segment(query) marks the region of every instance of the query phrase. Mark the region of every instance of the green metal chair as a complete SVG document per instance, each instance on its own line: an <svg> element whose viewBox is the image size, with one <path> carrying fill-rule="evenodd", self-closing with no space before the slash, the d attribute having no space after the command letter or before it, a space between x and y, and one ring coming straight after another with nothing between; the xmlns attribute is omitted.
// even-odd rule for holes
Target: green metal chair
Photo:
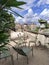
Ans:
<svg viewBox="0 0 49 65"><path fill-rule="evenodd" d="M13 57L10 53L8 48L6 47L7 50L0 51L0 60L5 59L9 57L11 57L12 65L14 65Z"/></svg>
<svg viewBox="0 0 49 65"><path fill-rule="evenodd" d="M17 61L18 59L18 54L25 56L27 59L27 65L28 63L28 55L32 50L32 57L33 55L33 47L28 46L31 44L29 42L27 47L26 44L26 42L25 41L21 43L19 42L18 46L16 45L17 46L12 46L13 48L17 53ZM13 40L16 44L18 43Z"/></svg>

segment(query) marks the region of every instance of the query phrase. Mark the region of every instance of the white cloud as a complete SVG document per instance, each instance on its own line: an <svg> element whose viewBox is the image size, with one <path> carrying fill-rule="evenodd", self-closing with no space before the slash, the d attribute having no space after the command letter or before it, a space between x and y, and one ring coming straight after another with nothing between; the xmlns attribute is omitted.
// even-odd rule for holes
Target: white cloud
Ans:
<svg viewBox="0 0 49 65"><path fill-rule="evenodd" d="M49 4L49 0L47 0L46 3Z"/></svg>
<svg viewBox="0 0 49 65"><path fill-rule="evenodd" d="M29 8L34 6L34 4L33 3L37 0L17 0L19 1L23 1L27 3L21 6L19 6L25 10L21 10L23 11L29 9Z"/></svg>
<svg viewBox="0 0 49 65"><path fill-rule="evenodd" d="M32 9L30 9L32 8L28 9L28 12L25 16L24 14L24 18L18 17L17 17L16 21L19 22L25 23L28 22L39 22L37 21L41 18L47 20L49 23L49 9L44 9L38 16L38 13L34 13Z"/></svg>
<svg viewBox="0 0 49 65"><path fill-rule="evenodd" d="M33 10L30 8L28 11L29 14L33 14Z"/></svg>
<svg viewBox="0 0 49 65"><path fill-rule="evenodd" d="M40 17L41 17L47 20L49 19L49 9L45 9L40 13Z"/></svg>
<svg viewBox="0 0 49 65"><path fill-rule="evenodd" d="M32 8L28 9L28 13L24 16L26 17L30 17L29 18L33 16L33 14L34 14L32 9L30 9Z"/></svg>
<svg viewBox="0 0 49 65"><path fill-rule="evenodd" d="M22 19L23 23L27 23L28 19L29 18L24 18Z"/></svg>
<svg viewBox="0 0 49 65"><path fill-rule="evenodd" d="M16 19L16 22L20 23L18 22L22 21L22 18L21 17L17 17Z"/></svg>
<svg viewBox="0 0 49 65"><path fill-rule="evenodd" d="M40 15L49 15L49 10L48 9L44 9L41 13Z"/></svg>
<svg viewBox="0 0 49 65"><path fill-rule="evenodd" d="M35 20L39 19L38 14L33 12L34 11L30 8L29 10L28 8L28 13L23 17L28 18L31 20L33 20L37 19Z"/></svg>
<svg viewBox="0 0 49 65"><path fill-rule="evenodd" d="M49 0L44 1L46 0L39 0L37 4L35 5L39 7L40 5L49 4Z"/></svg>
<svg viewBox="0 0 49 65"><path fill-rule="evenodd" d="M42 4L43 0L39 0L37 4L37 6L40 6Z"/></svg>
<svg viewBox="0 0 49 65"><path fill-rule="evenodd" d="M32 8L28 9L28 12L25 16L24 14L24 18L18 17L17 16L16 20L18 23L21 22L25 23L28 22L34 22L38 21L39 18L37 13L34 13L32 9L30 9Z"/></svg>
<svg viewBox="0 0 49 65"><path fill-rule="evenodd" d="M49 23L49 20L46 22Z"/></svg>
<svg viewBox="0 0 49 65"><path fill-rule="evenodd" d="M49 19L49 9L44 9L41 13L40 15L45 18L48 19Z"/></svg>
<svg viewBox="0 0 49 65"><path fill-rule="evenodd" d="M28 4L25 4L18 7L24 8L20 10L18 9L21 13L22 12L29 9L30 8L36 6L34 7L38 6L39 8L40 5L49 4L49 0L44 1L46 0L38 0L40 1L36 0L17 0L19 1L23 1L27 3ZM36 1L38 1L35 5L34 2Z"/></svg>
<svg viewBox="0 0 49 65"><path fill-rule="evenodd" d="M29 19L33 17L34 13L32 9L30 9L32 8L28 9L28 11L26 15L24 15L24 19L25 18Z"/></svg>
<svg viewBox="0 0 49 65"><path fill-rule="evenodd" d="M28 13L25 15L24 16L23 22L26 22L24 23L29 22L38 22L39 17L37 13L34 13L32 9L30 9L32 8L28 9Z"/></svg>
<svg viewBox="0 0 49 65"><path fill-rule="evenodd" d="M35 13L34 16L35 17L39 14Z"/></svg>

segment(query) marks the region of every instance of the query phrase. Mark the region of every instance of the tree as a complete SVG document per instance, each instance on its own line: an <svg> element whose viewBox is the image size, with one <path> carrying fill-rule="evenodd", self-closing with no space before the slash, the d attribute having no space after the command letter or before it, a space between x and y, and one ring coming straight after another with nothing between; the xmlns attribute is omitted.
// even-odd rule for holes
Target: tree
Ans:
<svg viewBox="0 0 49 65"><path fill-rule="evenodd" d="M14 20L14 19L11 13L8 12L9 10L13 12L17 15L22 16L12 10L11 7L15 7L20 8L19 6L25 4L25 2L20 1L22 2L15 0L0 0L0 51L5 49L5 47L4 49L5 45L9 43L9 38L10 34L9 33L9 29L13 29L15 25Z"/></svg>
<svg viewBox="0 0 49 65"><path fill-rule="evenodd" d="M41 19L39 20L38 20L40 24L44 24L46 29L47 27L47 22L48 21Z"/></svg>

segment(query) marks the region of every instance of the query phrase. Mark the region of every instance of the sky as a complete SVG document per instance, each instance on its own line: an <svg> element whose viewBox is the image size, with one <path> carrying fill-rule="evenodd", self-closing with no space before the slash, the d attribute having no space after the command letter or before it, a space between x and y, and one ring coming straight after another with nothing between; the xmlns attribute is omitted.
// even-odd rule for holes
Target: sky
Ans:
<svg viewBox="0 0 49 65"><path fill-rule="evenodd" d="M29 23L33 22L34 23L38 23L39 18L40 19L44 19L47 20L48 24L49 22L49 0L19 0L17 1L22 1L26 2L26 4L18 7L24 8L23 9L11 8L16 12L20 14L20 15L24 17L24 18L19 17L21 16L16 16L15 14L15 20L17 21L14 21L22 24L23 23Z"/></svg>

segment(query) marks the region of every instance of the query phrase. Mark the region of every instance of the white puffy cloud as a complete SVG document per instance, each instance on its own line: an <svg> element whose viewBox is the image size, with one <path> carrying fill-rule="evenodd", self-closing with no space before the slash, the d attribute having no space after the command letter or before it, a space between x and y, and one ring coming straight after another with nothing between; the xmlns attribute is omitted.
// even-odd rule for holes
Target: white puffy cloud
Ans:
<svg viewBox="0 0 49 65"><path fill-rule="evenodd" d="M18 10L21 12L22 12L29 9L29 8L38 6L39 8L40 5L49 4L49 0L44 1L46 0L38 0L40 1L36 0L16 0L19 1L23 1L27 3L18 7L20 7L24 9L19 9L21 10L17 9ZM34 2L36 2L37 1L36 5ZM47 5L43 6L46 7L46 6ZM49 7L49 6L48 5L48 7Z"/></svg>
<svg viewBox="0 0 49 65"><path fill-rule="evenodd" d="M49 4L49 0L47 0L46 3Z"/></svg>
<svg viewBox="0 0 49 65"><path fill-rule="evenodd" d="M46 22L49 23L49 20Z"/></svg>
<svg viewBox="0 0 49 65"><path fill-rule="evenodd" d="M25 19L27 16L27 18L31 18L33 15L34 14L32 9L30 9L32 8L28 9L28 11L26 15L24 15Z"/></svg>
<svg viewBox="0 0 49 65"><path fill-rule="evenodd" d="M21 23L22 19L21 17L17 17L15 22L19 23L20 21Z"/></svg>
<svg viewBox="0 0 49 65"><path fill-rule="evenodd" d="M49 9L44 9L41 13L40 15L49 15Z"/></svg>
<svg viewBox="0 0 49 65"><path fill-rule="evenodd" d="M33 14L33 10L31 8L28 10L28 14Z"/></svg>
<svg viewBox="0 0 49 65"><path fill-rule="evenodd" d="M49 9L44 9L40 14L41 17L47 20L49 19Z"/></svg>
<svg viewBox="0 0 49 65"><path fill-rule="evenodd" d="M28 12L24 17L30 20L31 21L37 21L39 18L37 13L34 13L32 9L29 9Z"/></svg>
<svg viewBox="0 0 49 65"><path fill-rule="evenodd" d="M49 0L39 0L36 5L37 6L44 5L45 4L49 4Z"/></svg>
<svg viewBox="0 0 49 65"><path fill-rule="evenodd" d="M37 0L19 0L17 1L22 1L26 2L26 4L19 6L25 10L21 10L23 11L29 9L29 8L34 6L34 4L33 3Z"/></svg>
<svg viewBox="0 0 49 65"><path fill-rule="evenodd" d="M49 23L49 9L44 9L40 14L36 13L35 14L31 8L29 9L28 10L28 11L26 15L24 15L24 18L18 17L17 17L16 21L22 23L35 22L39 22L37 21L41 18L47 20Z"/></svg>
<svg viewBox="0 0 49 65"><path fill-rule="evenodd" d="M25 16L24 14L24 18L18 17L17 17L16 21L19 22L26 23L33 22L37 22L39 18L37 13L34 13L32 9L30 9L32 8L28 9L28 12Z"/></svg>

